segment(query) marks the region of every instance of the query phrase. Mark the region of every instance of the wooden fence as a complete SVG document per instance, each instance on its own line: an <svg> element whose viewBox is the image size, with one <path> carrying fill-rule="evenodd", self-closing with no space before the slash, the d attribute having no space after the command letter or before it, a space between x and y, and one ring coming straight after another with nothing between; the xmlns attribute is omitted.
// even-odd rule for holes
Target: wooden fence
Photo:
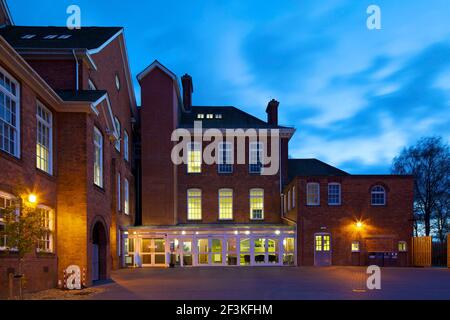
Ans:
<svg viewBox="0 0 450 320"><path fill-rule="evenodd" d="M431 267L432 263L432 237L413 237L412 241L413 249L413 266L424 267Z"/></svg>

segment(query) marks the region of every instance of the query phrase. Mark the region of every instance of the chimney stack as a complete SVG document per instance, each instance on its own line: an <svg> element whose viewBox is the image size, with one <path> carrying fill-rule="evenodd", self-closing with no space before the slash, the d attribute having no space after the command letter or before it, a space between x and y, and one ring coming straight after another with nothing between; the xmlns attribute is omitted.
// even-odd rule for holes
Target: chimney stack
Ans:
<svg viewBox="0 0 450 320"><path fill-rule="evenodd" d="M186 74L181 78L183 90L183 102L184 110L190 113L192 105L192 101L193 85L192 78L190 75Z"/></svg>
<svg viewBox="0 0 450 320"><path fill-rule="evenodd" d="M267 107L266 112L268 116L268 121L267 119L268 124L275 126L278 126L278 108L280 103L274 99L272 99L269 103Z"/></svg>

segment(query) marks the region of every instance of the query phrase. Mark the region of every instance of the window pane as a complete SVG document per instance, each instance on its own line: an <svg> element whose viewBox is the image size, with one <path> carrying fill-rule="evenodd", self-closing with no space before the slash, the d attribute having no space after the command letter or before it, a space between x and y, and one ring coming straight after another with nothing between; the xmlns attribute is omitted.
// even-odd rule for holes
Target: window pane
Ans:
<svg viewBox="0 0 450 320"><path fill-rule="evenodd" d="M340 184L329 184L328 187L328 204L333 205L339 205L341 202L340 196L341 192L341 188Z"/></svg>
<svg viewBox="0 0 450 320"><path fill-rule="evenodd" d="M311 183L307 184L307 205L319 205L320 203L320 191L319 184L317 183Z"/></svg>
<svg viewBox="0 0 450 320"><path fill-rule="evenodd" d="M223 190L219 190L219 219L224 220L232 220L233 218L233 191L230 189L221 189Z"/></svg>
<svg viewBox="0 0 450 320"><path fill-rule="evenodd" d="M202 218L202 197L201 190L195 189L190 189L192 190L188 190L188 220L201 220Z"/></svg>
<svg viewBox="0 0 450 320"><path fill-rule="evenodd" d="M199 143L190 143L188 146L188 173L201 173L202 157L201 144Z"/></svg>
<svg viewBox="0 0 450 320"><path fill-rule="evenodd" d="M264 190L260 189L252 189L250 192L250 211L251 219L258 220L262 220L264 217Z"/></svg>

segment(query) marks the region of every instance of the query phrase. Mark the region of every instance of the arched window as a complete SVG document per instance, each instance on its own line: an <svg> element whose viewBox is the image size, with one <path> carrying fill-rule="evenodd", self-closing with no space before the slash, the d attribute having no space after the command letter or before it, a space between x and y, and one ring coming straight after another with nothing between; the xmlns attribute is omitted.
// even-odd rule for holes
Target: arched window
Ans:
<svg viewBox="0 0 450 320"><path fill-rule="evenodd" d="M381 205L385 205L386 203L386 195L385 188L379 185L375 186L371 189L371 204L375 206Z"/></svg>

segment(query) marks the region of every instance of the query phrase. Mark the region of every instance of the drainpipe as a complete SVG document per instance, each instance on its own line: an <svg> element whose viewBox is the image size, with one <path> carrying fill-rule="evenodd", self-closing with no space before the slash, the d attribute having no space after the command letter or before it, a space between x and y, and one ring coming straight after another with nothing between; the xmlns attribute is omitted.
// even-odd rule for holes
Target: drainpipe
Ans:
<svg viewBox="0 0 450 320"><path fill-rule="evenodd" d="M76 62L76 91L79 91L79 62L75 52L75 49L73 49L72 51Z"/></svg>

